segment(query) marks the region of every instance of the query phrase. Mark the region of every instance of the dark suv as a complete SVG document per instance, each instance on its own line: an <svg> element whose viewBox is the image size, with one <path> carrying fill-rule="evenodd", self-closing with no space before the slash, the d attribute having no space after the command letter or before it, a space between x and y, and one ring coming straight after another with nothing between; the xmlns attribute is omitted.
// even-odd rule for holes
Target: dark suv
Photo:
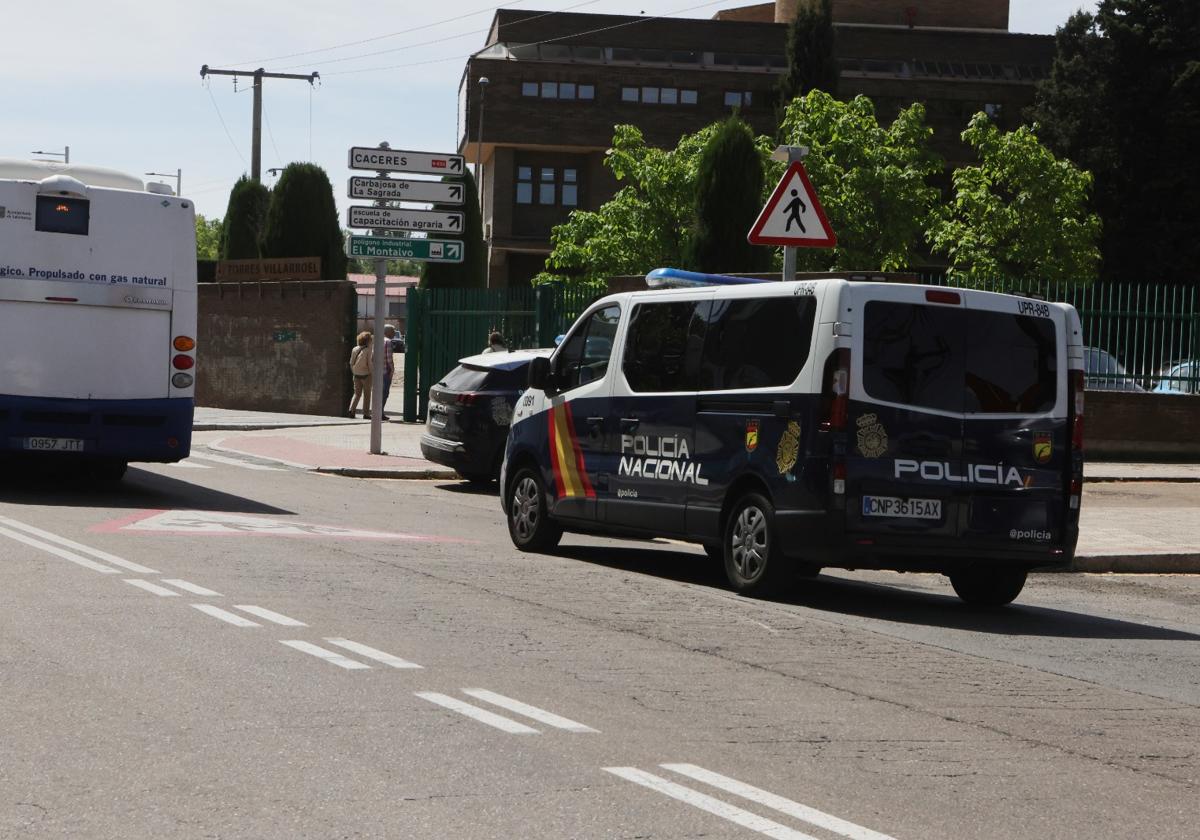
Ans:
<svg viewBox="0 0 1200 840"><path fill-rule="evenodd" d="M505 445L515 404L526 385L529 364L535 358L548 356L553 351L547 349L489 353L464 358L429 391L427 428L420 441L422 454L428 460L453 468L468 481L486 483L498 478Z"/></svg>

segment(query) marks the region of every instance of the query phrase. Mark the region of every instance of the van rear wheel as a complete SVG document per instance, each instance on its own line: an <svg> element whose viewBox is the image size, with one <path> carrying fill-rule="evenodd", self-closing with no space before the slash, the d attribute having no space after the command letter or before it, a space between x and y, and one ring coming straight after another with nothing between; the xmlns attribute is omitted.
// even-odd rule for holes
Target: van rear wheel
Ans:
<svg viewBox="0 0 1200 840"><path fill-rule="evenodd" d="M952 587L961 600L972 606L1002 606L1010 603L1020 594L1027 580L1027 569L976 569L968 571L948 573Z"/></svg>
<svg viewBox="0 0 1200 840"><path fill-rule="evenodd" d="M778 592L785 578L787 562L779 549L774 520L774 508L770 501L759 493L748 493L740 498L732 510L726 524L723 549L726 575L733 588L741 594L762 597Z"/></svg>
<svg viewBox="0 0 1200 840"><path fill-rule="evenodd" d="M523 551L543 551L555 547L560 540L563 532L560 526L551 520L548 514L544 485L537 471L527 467L517 472L508 488L508 524L511 538L516 548Z"/></svg>

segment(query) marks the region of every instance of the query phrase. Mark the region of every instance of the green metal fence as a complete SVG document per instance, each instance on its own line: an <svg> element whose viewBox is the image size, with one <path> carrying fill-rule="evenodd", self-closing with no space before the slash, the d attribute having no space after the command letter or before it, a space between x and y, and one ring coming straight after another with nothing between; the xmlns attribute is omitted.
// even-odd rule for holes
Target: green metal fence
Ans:
<svg viewBox="0 0 1200 840"><path fill-rule="evenodd" d="M1024 284L970 284L984 290L1032 295L1050 301L1070 303L1079 311L1084 337L1087 386L1094 389L1132 391L1153 390L1200 395L1200 285L1098 283L1084 287L1050 281L1031 281ZM922 276L923 282L952 286L966 285L938 275Z"/></svg>
<svg viewBox="0 0 1200 840"><path fill-rule="evenodd" d="M494 331L502 333L510 349L553 346L555 337L565 332L587 305L603 292L542 286L535 289L413 289L408 291L404 388L404 417L406 421L424 420L428 390L464 357L479 353L487 346L489 334Z"/></svg>

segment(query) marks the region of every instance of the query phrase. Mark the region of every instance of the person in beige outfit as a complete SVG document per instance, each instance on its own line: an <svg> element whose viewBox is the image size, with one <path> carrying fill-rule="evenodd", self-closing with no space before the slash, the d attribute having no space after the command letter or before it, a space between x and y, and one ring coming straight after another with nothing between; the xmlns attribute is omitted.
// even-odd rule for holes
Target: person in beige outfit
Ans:
<svg viewBox="0 0 1200 840"><path fill-rule="evenodd" d="M372 336L369 331L363 331L357 337L357 343L350 355L350 367L353 375L354 393L348 411L348 417L354 417L360 398L362 399L364 419L370 419L371 395L372 382L371 375L373 368Z"/></svg>

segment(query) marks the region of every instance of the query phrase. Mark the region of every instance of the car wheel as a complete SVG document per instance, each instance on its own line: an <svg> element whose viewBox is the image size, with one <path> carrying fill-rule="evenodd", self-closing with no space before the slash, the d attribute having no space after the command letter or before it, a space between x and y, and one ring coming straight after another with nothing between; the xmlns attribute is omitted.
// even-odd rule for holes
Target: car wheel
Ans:
<svg viewBox="0 0 1200 840"><path fill-rule="evenodd" d="M972 606L994 607L1009 604L1020 594L1027 580L1027 569L975 569L948 574L952 587L961 600Z"/></svg>
<svg viewBox="0 0 1200 840"><path fill-rule="evenodd" d="M774 508L768 499L757 493L748 493L740 498L732 510L726 524L723 550L726 575L733 588L741 594L763 597L778 592L786 578L787 562L779 549L774 521Z"/></svg>
<svg viewBox="0 0 1200 840"><path fill-rule="evenodd" d="M548 514L544 485L536 470L526 467L517 472L509 486L508 523L511 538L515 546L521 551L544 551L557 545L563 533L561 527L551 520Z"/></svg>

